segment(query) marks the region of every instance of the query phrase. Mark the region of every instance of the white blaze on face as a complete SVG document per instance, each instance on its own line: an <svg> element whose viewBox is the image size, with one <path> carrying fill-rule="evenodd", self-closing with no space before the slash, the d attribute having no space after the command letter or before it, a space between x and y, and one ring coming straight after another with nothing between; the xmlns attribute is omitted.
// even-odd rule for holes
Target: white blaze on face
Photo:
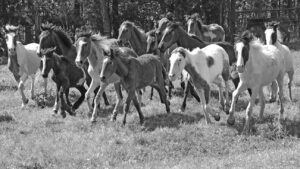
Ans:
<svg viewBox="0 0 300 169"><path fill-rule="evenodd" d="M8 50L10 49L14 49L15 48L14 39L15 33L9 33L8 35L7 33L7 38L6 42Z"/></svg>
<svg viewBox="0 0 300 169"><path fill-rule="evenodd" d="M81 60L81 56L83 44L84 45L88 43L83 41L84 40L79 40L78 45L78 49L76 58L75 62L80 62Z"/></svg>
<svg viewBox="0 0 300 169"><path fill-rule="evenodd" d="M236 44L237 58L237 66L244 66L244 63L242 55L242 50L244 46L245 45L241 42L240 42Z"/></svg>
<svg viewBox="0 0 300 169"><path fill-rule="evenodd" d="M176 77L179 77L184 68L184 59L179 52L177 52L172 54L169 60L170 60L170 64L169 77L173 78L170 80L174 80L178 78Z"/></svg>
<svg viewBox="0 0 300 169"><path fill-rule="evenodd" d="M266 43L267 45L271 45L272 44L272 40L271 36L274 32L274 30L272 29L266 29L265 32Z"/></svg>
<svg viewBox="0 0 300 169"><path fill-rule="evenodd" d="M46 57L47 56L43 55L41 61L42 59L42 73L44 73L46 69Z"/></svg>
<svg viewBox="0 0 300 169"><path fill-rule="evenodd" d="M104 70L106 66L103 65L107 65L107 62L110 61L108 58L104 58L103 60L103 64L101 70L100 77L104 77L105 76L104 72L105 74Z"/></svg>
<svg viewBox="0 0 300 169"><path fill-rule="evenodd" d="M191 20L188 20L187 24L188 28L187 32L190 33L192 33L191 30L192 32L191 27Z"/></svg>

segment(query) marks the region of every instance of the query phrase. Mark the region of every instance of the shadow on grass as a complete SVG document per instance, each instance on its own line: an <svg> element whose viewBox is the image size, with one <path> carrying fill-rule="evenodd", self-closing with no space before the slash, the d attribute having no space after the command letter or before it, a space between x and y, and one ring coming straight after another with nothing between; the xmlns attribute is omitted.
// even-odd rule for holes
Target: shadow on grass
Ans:
<svg viewBox="0 0 300 169"><path fill-rule="evenodd" d="M0 114L0 122L9 122L14 121L14 120L13 116L5 112L6 113Z"/></svg>
<svg viewBox="0 0 300 169"><path fill-rule="evenodd" d="M13 91L17 91L18 89L19 88L15 85L9 85L11 86L7 85L0 85L0 91L8 91L6 90Z"/></svg>
<svg viewBox="0 0 300 169"><path fill-rule="evenodd" d="M148 131L152 131L156 129L157 128L162 128L166 127L173 128L179 128L180 124L184 123L187 124L191 124L200 121L200 119L204 118L205 117L201 114L197 113L192 115L188 115L179 113L173 113L169 114L161 114L155 115L148 117L145 118L144 127L145 130Z"/></svg>

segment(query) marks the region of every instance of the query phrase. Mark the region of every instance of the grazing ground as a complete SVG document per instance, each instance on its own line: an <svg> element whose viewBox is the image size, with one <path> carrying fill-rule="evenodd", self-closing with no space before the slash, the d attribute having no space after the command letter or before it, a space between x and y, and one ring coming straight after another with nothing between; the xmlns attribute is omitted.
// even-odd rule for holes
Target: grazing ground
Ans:
<svg viewBox="0 0 300 169"><path fill-rule="evenodd" d="M228 116L222 111L221 120L210 125L206 125L200 105L192 98L188 99L186 113L177 113L182 101L179 85L177 85L176 95L171 100L171 114L167 115L163 106L159 101L157 92L153 101L148 101L149 87L143 98L146 106L142 107L145 117L145 124L140 127L137 113L133 106L127 120L127 124L124 128L121 124L123 114L119 115L116 122L109 122L112 106L102 107L95 124L91 124L87 115L87 107L86 102L78 109L76 117L67 116L66 120L58 116L52 116L52 107L54 103L55 85L50 79L50 93L47 98L46 107L42 107L40 103L42 92L42 79L39 75L36 84L36 91L39 96L35 101L31 100L25 108L21 109L21 99L12 75L5 66L0 66L0 168L18 168L31 169L54 168L78 169L89 168L121 168L130 169L137 168L150 169L155 168L166 169L171 168L178 169L187 168L191 169L210 168L300 168L300 111L300 52L294 52L296 72L293 88L294 101L285 100L285 116L283 131L278 131L277 122L279 107L276 103L266 105L263 122L257 122L259 106L254 107L254 113L255 122L252 134L248 136L240 135L244 123L245 111L249 97L245 92L239 99L236 114L236 125L228 126L226 122ZM217 92L212 91L212 105L218 112ZM110 103L114 104L115 97L111 87L108 93ZM30 78L26 84L26 94L29 98ZM71 94L72 100L78 96L78 92L72 89ZM285 83L285 99L287 95L287 77Z"/></svg>

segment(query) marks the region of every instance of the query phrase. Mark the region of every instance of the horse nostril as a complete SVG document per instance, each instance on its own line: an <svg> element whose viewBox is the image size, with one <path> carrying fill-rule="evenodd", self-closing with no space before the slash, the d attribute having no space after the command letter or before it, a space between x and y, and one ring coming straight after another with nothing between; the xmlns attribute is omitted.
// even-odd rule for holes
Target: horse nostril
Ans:
<svg viewBox="0 0 300 169"><path fill-rule="evenodd" d="M42 74L43 79L44 78L48 78L48 75L46 74Z"/></svg>
<svg viewBox="0 0 300 169"><path fill-rule="evenodd" d="M79 61L75 61L75 62L77 66L81 66L83 62L81 60Z"/></svg>
<svg viewBox="0 0 300 169"><path fill-rule="evenodd" d="M102 81L106 80L105 79L105 76L101 76L100 79Z"/></svg>

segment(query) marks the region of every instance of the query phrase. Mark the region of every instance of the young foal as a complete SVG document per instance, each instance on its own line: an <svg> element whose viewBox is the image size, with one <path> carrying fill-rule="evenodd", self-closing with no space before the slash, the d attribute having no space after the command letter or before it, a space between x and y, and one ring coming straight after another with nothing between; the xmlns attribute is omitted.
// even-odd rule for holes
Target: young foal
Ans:
<svg viewBox="0 0 300 169"><path fill-rule="evenodd" d="M214 116L215 120L219 121L220 117L219 113L215 114L209 109L210 86L211 82L217 84L219 88L219 93L220 103L225 111L228 111L229 104L228 93L228 82L230 74L229 73L229 60L228 55L225 50L221 47L213 44L201 49L196 47L194 50L190 51L181 47L179 47L173 51L170 60L171 65L169 75L170 80L175 80L179 76L184 68L191 76L193 83L197 90L200 97L202 106L205 114L206 123L211 123L208 113ZM226 99L224 104L222 85L223 79L225 82L225 89Z"/></svg>
<svg viewBox="0 0 300 169"><path fill-rule="evenodd" d="M10 25L6 25L4 30L6 34L5 35L6 43L8 51L8 66L9 70L14 74L15 79L18 83L18 89L22 97L22 107L24 107L26 103L27 104L29 100L26 97L24 93L24 84L29 76L30 76L32 80L31 87L31 99L34 99L34 90L35 74L40 66L40 58L37 56L36 51L38 49L39 45L35 43L31 43L24 46L21 42L17 41L17 35L18 27L17 27ZM44 82L44 89L45 95L47 92L47 80L45 77Z"/></svg>
<svg viewBox="0 0 300 169"><path fill-rule="evenodd" d="M123 124L125 125L126 121L126 117L132 100L138 112L140 119L140 123L143 124L144 118L138 101L136 97L135 92L147 86L150 86L154 88L158 91L161 101L161 103L165 103L167 113L171 112L169 107L170 103L167 99L166 92L164 86L164 82L166 78L166 73L164 69L157 56L151 54L147 54L140 56L136 58L130 56L128 57L124 57L120 56L120 51L117 49L112 49L109 56L104 59L102 68L100 76L102 82L106 82L110 78L112 74L116 73L121 79L121 81L128 94L124 107L124 113ZM113 119L116 119L117 113L113 114Z"/></svg>
<svg viewBox="0 0 300 169"><path fill-rule="evenodd" d="M270 23L266 25L265 35L266 39L266 44L269 45L273 45L277 47L280 51L283 56L284 56L285 60L285 71L287 72L289 79L288 85L289 93L289 98L292 102L292 96L291 89L293 78L294 73L294 69L293 64L294 60L293 56L292 56L289 48L285 45L280 42L281 41L282 41L280 32L278 29L278 24L274 24ZM270 101L276 101L276 91L274 91L274 85L276 88L276 85L272 84L273 88L272 93Z"/></svg>
<svg viewBox="0 0 300 169"><path fill-rule="evenodd" d="M261 108L260 111L260 118L262 118L263 113L265 105L265 100L263 92L263 87L269 84L276 79L278 86L278 90L280 105L280 115L279 120L281 120L283 115L284 109L282 101L283 96L283 92L282 88L283 84L283 78L285 73L285 69L284 58L280 52L275 46L271 45L264 45L257 40L253 40L254 38L252 34L248 31L245 31L242 35L241 40L235 44L237 55L237 69L241 80L237 89L233 93L230 111L230 114L227 121L228 124L233 125L235 121L234 115L236 100L241 92L250 87L252 91L251 99L246 110L246 122L244 126L244 133L249 133L250 129L250 123L252 111L257 95L261 96L260 97Z"/></svg>

